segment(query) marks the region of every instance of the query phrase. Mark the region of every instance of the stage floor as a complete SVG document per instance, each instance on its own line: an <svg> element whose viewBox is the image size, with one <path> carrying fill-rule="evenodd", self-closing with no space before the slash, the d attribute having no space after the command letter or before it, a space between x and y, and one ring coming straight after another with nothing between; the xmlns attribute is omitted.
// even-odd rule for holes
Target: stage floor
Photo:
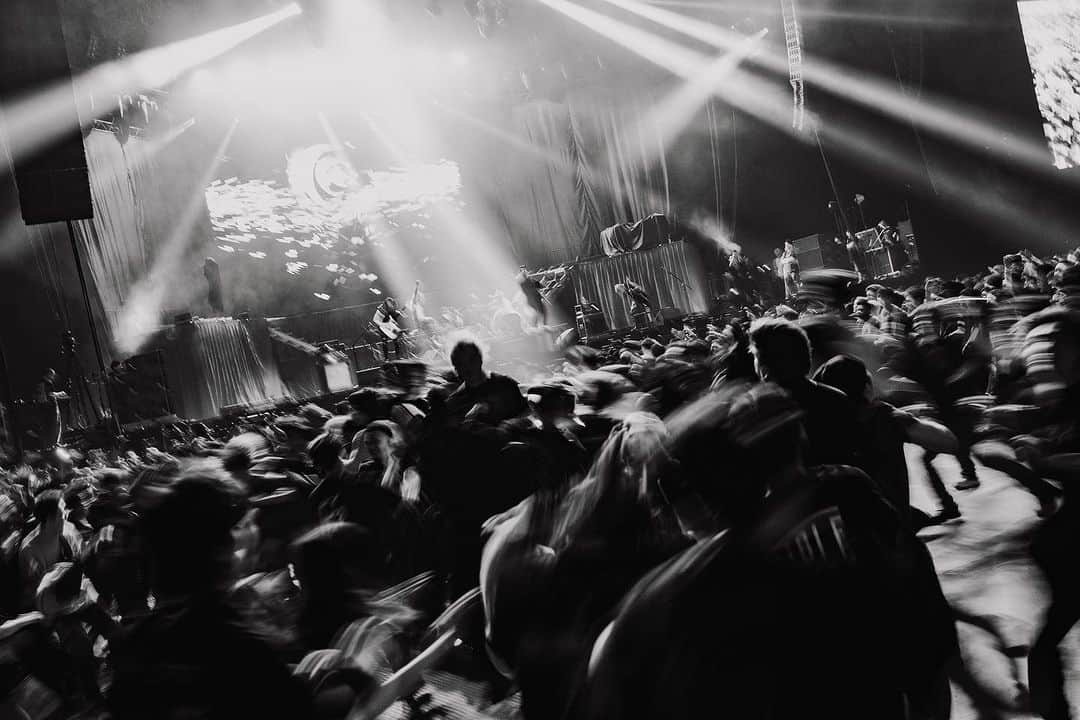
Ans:
<svg viewBox="0 0 1080 720"><path fill-rule="evenodd" d="M964 519L921 532L932 553L945 592L955 611L966 673L953 681L953 720L1006 720L1035 717L1022 710L1027 671L1026 650L1034 640L1047 604L1047 591L1027 552L1027 544L1038 521L1035 501L1021 486L1002 474L979 466L981 488L966 492L953 491ZM483 702L484 687L445 672L433 676L425 691L431 692L436 705L446 708L448 718L519 718L516 697L492 707ZM937 512L921 463L920 449L908 446L913 504L930 513ZM1074 630L1064 643L1069 694L1074 715L1080 707L1080 635ZM952 457L939 457L934 463L949 488L961 479L958 465ZM386 717L404 717L404 706L399 703Z"/></svg>

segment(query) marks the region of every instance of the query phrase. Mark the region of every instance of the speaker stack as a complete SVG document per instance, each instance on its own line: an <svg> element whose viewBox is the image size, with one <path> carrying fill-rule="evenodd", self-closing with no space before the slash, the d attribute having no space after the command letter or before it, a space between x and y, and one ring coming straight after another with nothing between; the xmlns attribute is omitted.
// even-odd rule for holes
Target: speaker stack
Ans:
<svg viewBox="0 0 1080 720"><path fill-rule="evenodd" d="M93 217L88 170L59 9L58 0L5 0L0 32L0 102L11 111L19 112L20 101L46 91L50 100L41 108L49 117L33 118L31 123L11 115L2 123L14 158L14 168L23 219L27 225L89 218ZM44 129L52 134L51 138L34 137Z"/></svg>

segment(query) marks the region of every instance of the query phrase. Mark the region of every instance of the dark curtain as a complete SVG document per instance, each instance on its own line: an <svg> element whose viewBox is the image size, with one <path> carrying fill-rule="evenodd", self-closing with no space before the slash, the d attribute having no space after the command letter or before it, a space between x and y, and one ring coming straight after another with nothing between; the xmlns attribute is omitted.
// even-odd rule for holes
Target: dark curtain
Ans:
<svg viewBox="0 0 1080 720"><path fill-rule="evenodd" d="M588 96L576 95L563 102L540 100L519 104L510 112L508 131L518 142L498 144L499 156L492 163L491 192L518 260L536 268L600 255L600 230L619 223L633 223L657 212L677 221L682 208L692 208L721 224L720 192L722 164L717 160L727 141L718 137L723 130L706 109L686 146L695 148L691 154L673 138L664 137L650 112L655 100L647 95L592 94ZM694 187L685 188L686 198L677 198L674 177L694 174ZM694 173L676 173L669 168L672 155L678 151L680 162L694 165ZM703 185L709 192L700 196Z"/></svg>
<svg viewBox="0 0 1080 720"><path fill-rule="evenodd" d="M110 341L117 336L118 318L132 286L149 272L146 232L132 168L133 159L128 156L136 154L139 141L133 139L127 144L132 150L126 150L112 133L93 129L84 141L90 177L94 219L78 221L75 225L85 265L93 278L107 321Z"/></svg>
<svg viewBox="0 0 1080 720"><path fill-rule="evenodd" d="M191 324L177 327L166 341L166 362L171 390L177 414L188 419L203 419L217 416L223 407L240 404L251 405L282 397L285 393L278 371L269 354L269 339L257 339L253 333L266 332L265 325L228 318L199 319Z"/></svg>
<svg viewBox="0 0 1080 720"><path fill-rule="evenodd" d="M198 244L210 237L208 213L203 200L203 180L193 165L202 156L200 139L186 134L168 144L133 137L122 145L112 132L94 129L84 139L95 218L74 223L84 263L95 289L95 298L106 321L102 340L119 356L127 355L144 340L143 335L176 312L187 311L209 315ZM143 301L142 314L132 323L132 312L124 326L123 313L138 282L152 278L154 301Z"/></svg>
<svg viewBox="0 0 1080 720"><path fill-rule="evenodd" d="M600 306L611 330L633 326L629 313L629 303L615 291L614 286L629 279L645 288L653 302L655 310L671 308L687 313L702 313L708 311L708 288L705 273L696 249L685 242L672 242L653 249L592 260L579 264L572 275L577 297L584 297Z"/></svg>
<svg viewBox="0 0 1080 720"><path fill-rule="evenodd" d="M0 316L0 343L5 355L5 392L9 387L11 400L29 396L46 368L51 367L59 373L59 386L75 398L64 410L64 425L93 424L94 413L101 410L104 399L98 366L90 336L86 307L79 282L66 223L26 226L22 220L19 199L11 166L11 156L0 114L0 295L9 311ZM106 365L110 360L108 335L94 279L87 274L90 308L101 334ZM63 353L63 334L70 330L78 345L75 355Z"/></svg>

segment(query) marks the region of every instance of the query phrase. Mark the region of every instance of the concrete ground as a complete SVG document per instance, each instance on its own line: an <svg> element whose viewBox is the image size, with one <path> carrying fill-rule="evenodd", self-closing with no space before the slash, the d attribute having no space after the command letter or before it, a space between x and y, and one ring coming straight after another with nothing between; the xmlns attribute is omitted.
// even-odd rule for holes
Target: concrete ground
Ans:
<svg viewBox="0 0 1080 720"><path fill-rule="evenodd" d="M1035 499L1004 474L979 466L981 487L967 492L952 491L963 513L963 519L927 529L920 534L931 550L946 595L955 610L965 671L953 679L953 719L958 720L1000 720L1036 717L1026 710L1027 652L1039 628L1047 603L1047 590L1026 549L1037 523ZM516 697L492 707L483 701L483 687L446 673L431 676L426 689L449 720L460 718L519 718ZM908 453L913 505L932 514L938 511L921 463L921 450L909 446ZM1064 643L1071 704L1076 714L1080 704L1080 634L1073 632ZM952 457L938 457L934 464L950 489L960 478L960 468ZM400 703L383 717L405 719L409 713Z"/></svg>
<svg viewBox="0 0 1080 720"><path fill-rule="evenodd" d="M929 546L945 593L955 611L966 674L953 680L954 720L1036 717L1026 709L1027 651L1037 634L1048 601L1046 586L1026 550L1038 522L1036 500L1017 483L1001 473L978 467L982 487L967 492L953 491L964 518L919 533ZM921 464L921 450L908 446L913 505L930 513L938 511ZM1064 642L1070 701L1075 713L1080 701L1080 635L1073 631ZM939 457L934 464L950 489L960 478L960 468L952 457Z"/></svg>

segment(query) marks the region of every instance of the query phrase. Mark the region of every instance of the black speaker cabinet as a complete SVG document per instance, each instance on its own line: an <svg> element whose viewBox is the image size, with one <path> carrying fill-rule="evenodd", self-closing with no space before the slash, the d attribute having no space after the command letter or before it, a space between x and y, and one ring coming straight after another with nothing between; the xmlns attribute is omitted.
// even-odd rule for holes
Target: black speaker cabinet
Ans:
<svg viewBox="0 0 1080 720"><path fill-rule="evenodd" d="M87 165L58 4L58 0L4 0L0 30L0 104L7 109L6 116L0 116L0 131L5 133L8 146L15 161L14 166L23 219L29 225L58 221L91 218L93 214ZM36 97L45 92L50 101L41 109L27 111L49 113L40 118L24 115L27 99Z"/></svg>

